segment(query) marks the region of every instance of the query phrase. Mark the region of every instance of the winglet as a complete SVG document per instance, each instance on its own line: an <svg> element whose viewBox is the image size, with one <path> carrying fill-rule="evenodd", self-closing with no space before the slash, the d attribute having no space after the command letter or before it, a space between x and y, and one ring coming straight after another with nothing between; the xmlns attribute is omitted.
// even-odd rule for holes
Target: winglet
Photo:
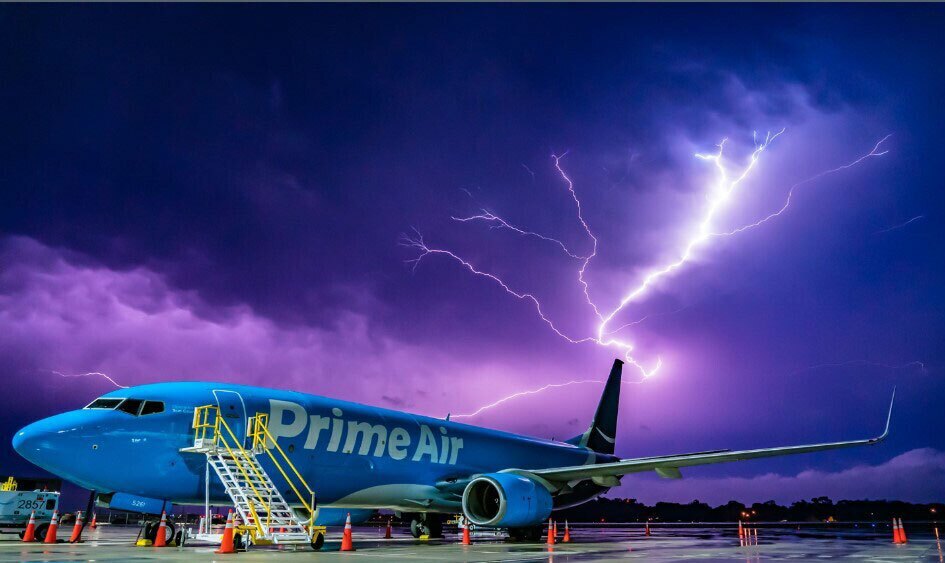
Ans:
<svg viewBox="0 0 945 563"><path fill-rule="evenodd" d="M871 442L875 443L883 440L887 437L889 432L893 406L895 398L896 388L894 387L888 410L887 418L885 426L883 433L879 436L871 440Z"/></svg>

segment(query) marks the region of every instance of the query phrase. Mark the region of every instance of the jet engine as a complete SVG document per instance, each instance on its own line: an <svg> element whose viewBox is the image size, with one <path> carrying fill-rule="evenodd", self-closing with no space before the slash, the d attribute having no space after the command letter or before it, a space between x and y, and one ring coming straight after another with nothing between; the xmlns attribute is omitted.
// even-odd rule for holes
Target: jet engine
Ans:
<svg viewBox="0 0 945 563"><path fill-rule="evenodd" d="M482 526L507 527L521 527L535 525L547 519L551 512L553 503L550 493L543 485L526 477L510 473L491 473L474 478L464 489L462 504L464 515L474 524Z"/></svg>

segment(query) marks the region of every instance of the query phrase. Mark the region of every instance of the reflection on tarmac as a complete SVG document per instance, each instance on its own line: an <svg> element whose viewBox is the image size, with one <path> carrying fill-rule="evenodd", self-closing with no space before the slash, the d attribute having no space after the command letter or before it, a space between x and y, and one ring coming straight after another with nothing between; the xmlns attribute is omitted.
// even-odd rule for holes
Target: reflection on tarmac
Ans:
<svg viewBox="0 0 945 563"><path fill-rule="evenodd" d="M161 548L137 548L132 545L138 532L134 527L101 526L96 530L86 530L84 543L75 545L66 543L52 545L19 543L9 534L0 543L0 561L205 561L238 560L267 561L284 560L351 561L357 559L380 561L457 561L473 563L522 562L609 561L636 559L646 561L674 561L681 560L757 562L763 560L852 560L885 562L908 561L945 561L940 538L932 525L911 524L908 545L893 545L889 526L864 524L856 527L834 525L758 526L758 544L740 546L736 527L652 526L652 536L645 538L642 526L585 527L571 524L572 543L555 545L510 543L493 534L473 534L473 546L460 546L458 534L448 534L444 540L419 541L410 537L406 530L395 530L394 540L383 540L384 528L355 527L356 552L339 553L340 530L332 530L324 549L317 554L306 548L255 548L246 553L224 556L213 554L215 546L191 544L183 547Z"/></svg>

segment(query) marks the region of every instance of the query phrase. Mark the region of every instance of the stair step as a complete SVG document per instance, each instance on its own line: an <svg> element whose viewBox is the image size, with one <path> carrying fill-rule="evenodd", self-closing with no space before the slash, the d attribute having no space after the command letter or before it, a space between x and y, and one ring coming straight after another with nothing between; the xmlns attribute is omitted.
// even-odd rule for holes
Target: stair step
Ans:
<svg viewBox="0 0 945 563"><path fill-rule="evenodd" d="M227 452L208 452L207 456L209 462L222 482L227 493L230 497L242 522L247 525L273 528L278 531L285 527L286 532L273 532L272 537L275 542L293 542L308 541L308 535L304 527L295 517L294 513L253 453L231 455Z"/></svg>

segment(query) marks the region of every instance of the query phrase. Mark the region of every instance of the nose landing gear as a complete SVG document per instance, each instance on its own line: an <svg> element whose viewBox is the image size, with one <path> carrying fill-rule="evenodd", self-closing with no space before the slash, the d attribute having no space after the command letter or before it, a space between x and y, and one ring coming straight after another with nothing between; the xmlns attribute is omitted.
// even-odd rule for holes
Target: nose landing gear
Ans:
<svg viewBox="0 0 945 563"><path fill-rule="evenodd" d="M419 539L422 535L431 538L443 538L442 527L442 520L439 515L427 513L428 514L415 514L411 520L410 528L412 536Z"/></svg>

